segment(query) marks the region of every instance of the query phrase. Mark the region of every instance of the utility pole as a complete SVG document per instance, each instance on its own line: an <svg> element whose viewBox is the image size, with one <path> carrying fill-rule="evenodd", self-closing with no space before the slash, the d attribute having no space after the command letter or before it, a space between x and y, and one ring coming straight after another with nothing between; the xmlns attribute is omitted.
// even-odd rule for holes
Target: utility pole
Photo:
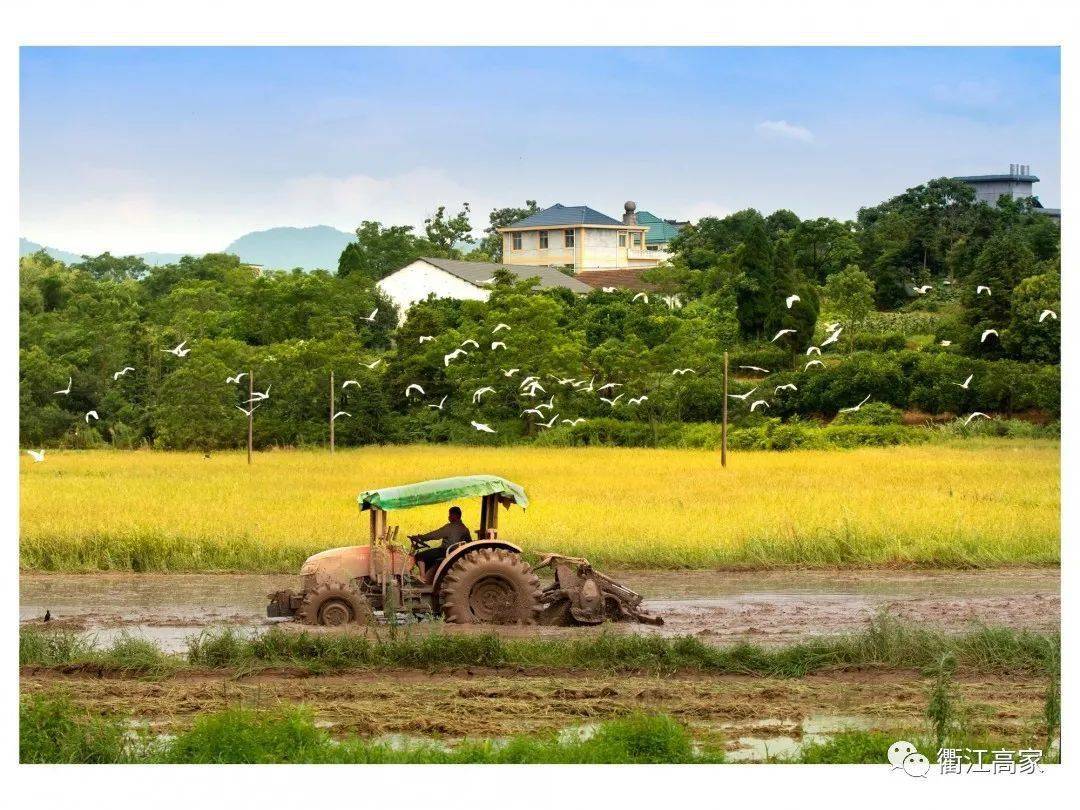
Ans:
<svg viewBox="0 0 1080 810"><path fill-rule="evenodd" d="M725 350L724 355L723 378L722 422L722 430L721 461L722 467L726 468L727 462L727 435L728 413L728 354Z"/></svg>
<svg viewBox="0 0 1080 810"><path fill-rule="evenodd" d="M335 429L334 425L335 401L334 373L331 369L330 376L329 414L329 421L330 451L333 454L335 450Z"/></svg>
<svg viewBox="0 0 1080 810"><path fill-rule="evenodd" d="M247 451L247 462L249 466L252 462L253 432L253 418L254 404L250 400L253 399L254 388L253 383L253 372L249 370L249 402L247 403L249 407L248 418Z"/></svg>

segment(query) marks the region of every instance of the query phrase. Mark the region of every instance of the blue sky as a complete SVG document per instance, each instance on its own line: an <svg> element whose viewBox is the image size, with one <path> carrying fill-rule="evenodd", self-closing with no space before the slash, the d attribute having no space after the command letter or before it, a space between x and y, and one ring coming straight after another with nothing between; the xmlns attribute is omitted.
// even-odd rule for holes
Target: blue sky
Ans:
<svg viewBox="0 0 1080 810"><path fill-rule="evenodd" d="M1006 172L1010 163L1027 163L1042 180L1035 188L1046 206L1060 205L1060 57L1057 48L732 48L22 48L21 53L21 233L30 239L77 252L201 251L219 249L244 232L281 225L328 224L348 231L365 219L416 225L438 204L472 203L477 228L485 226L488 209L535 198L541 203L586 204L617 216L626 198L662 217L695 218L755 207L766 213L783 206L802 216L853 217L857 211L934 176Z"/></svg>

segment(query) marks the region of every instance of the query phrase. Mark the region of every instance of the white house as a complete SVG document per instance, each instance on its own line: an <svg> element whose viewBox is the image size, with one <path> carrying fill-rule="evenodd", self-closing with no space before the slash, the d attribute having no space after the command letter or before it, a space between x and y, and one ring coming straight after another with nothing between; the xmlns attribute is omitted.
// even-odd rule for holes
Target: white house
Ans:
<svg viewBox="0 0 1080 810"><path fill-rule="evenodd" d="M400 321L404 321L408 309L415 303L429 297L487 301L490 295L495 271L501 268L508 270L520 279L539 277L539 282L533 289L563 288L585 295L593 289L588 285L551 267L541 266L515 266L424 257L416 260L379 281L376 286L398 307Z"/></svg>

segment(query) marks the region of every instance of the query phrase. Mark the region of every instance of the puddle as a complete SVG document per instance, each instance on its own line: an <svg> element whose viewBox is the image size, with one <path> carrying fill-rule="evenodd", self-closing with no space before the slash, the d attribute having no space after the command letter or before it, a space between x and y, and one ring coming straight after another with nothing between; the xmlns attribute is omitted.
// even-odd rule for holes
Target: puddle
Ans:
<svg viewBox="0 0 1080 810"><path fill-rule="evenodd" d="M851 730L869 730L874 726L868 718L846 715L813 715L805 718L799 723L772 718L755 721L755 728L767 728L772 727L793 731L789 734L740 736L725 755L728 762L763 762L772 759L792 759L797 757L805 745L825 742L838 733Z"/></svg>

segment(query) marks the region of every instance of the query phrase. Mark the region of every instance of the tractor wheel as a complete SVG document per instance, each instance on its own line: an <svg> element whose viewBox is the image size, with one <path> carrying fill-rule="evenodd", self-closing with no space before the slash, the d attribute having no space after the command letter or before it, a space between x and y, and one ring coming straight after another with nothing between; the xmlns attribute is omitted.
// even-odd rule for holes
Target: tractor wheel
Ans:
<svg viewBox="0 0 1080 810"><path fill-rule="evenodd" d="M448 623L465 624L477 623L496 624L534 623L541 607L539 579L521 557L504 549L481 548L468 553L455 562L443 578L441 586L441 601L443 616Z"/></svg>
<svg viewBox="0 0 1080 810"><path fill-rule="evenodd" d="M373 613L367 601L354 587L338 584L323 584L306 593L296 613L297 620L305 624L316 625L338 626L351 623L366 624L371 623Z"/></svg>

